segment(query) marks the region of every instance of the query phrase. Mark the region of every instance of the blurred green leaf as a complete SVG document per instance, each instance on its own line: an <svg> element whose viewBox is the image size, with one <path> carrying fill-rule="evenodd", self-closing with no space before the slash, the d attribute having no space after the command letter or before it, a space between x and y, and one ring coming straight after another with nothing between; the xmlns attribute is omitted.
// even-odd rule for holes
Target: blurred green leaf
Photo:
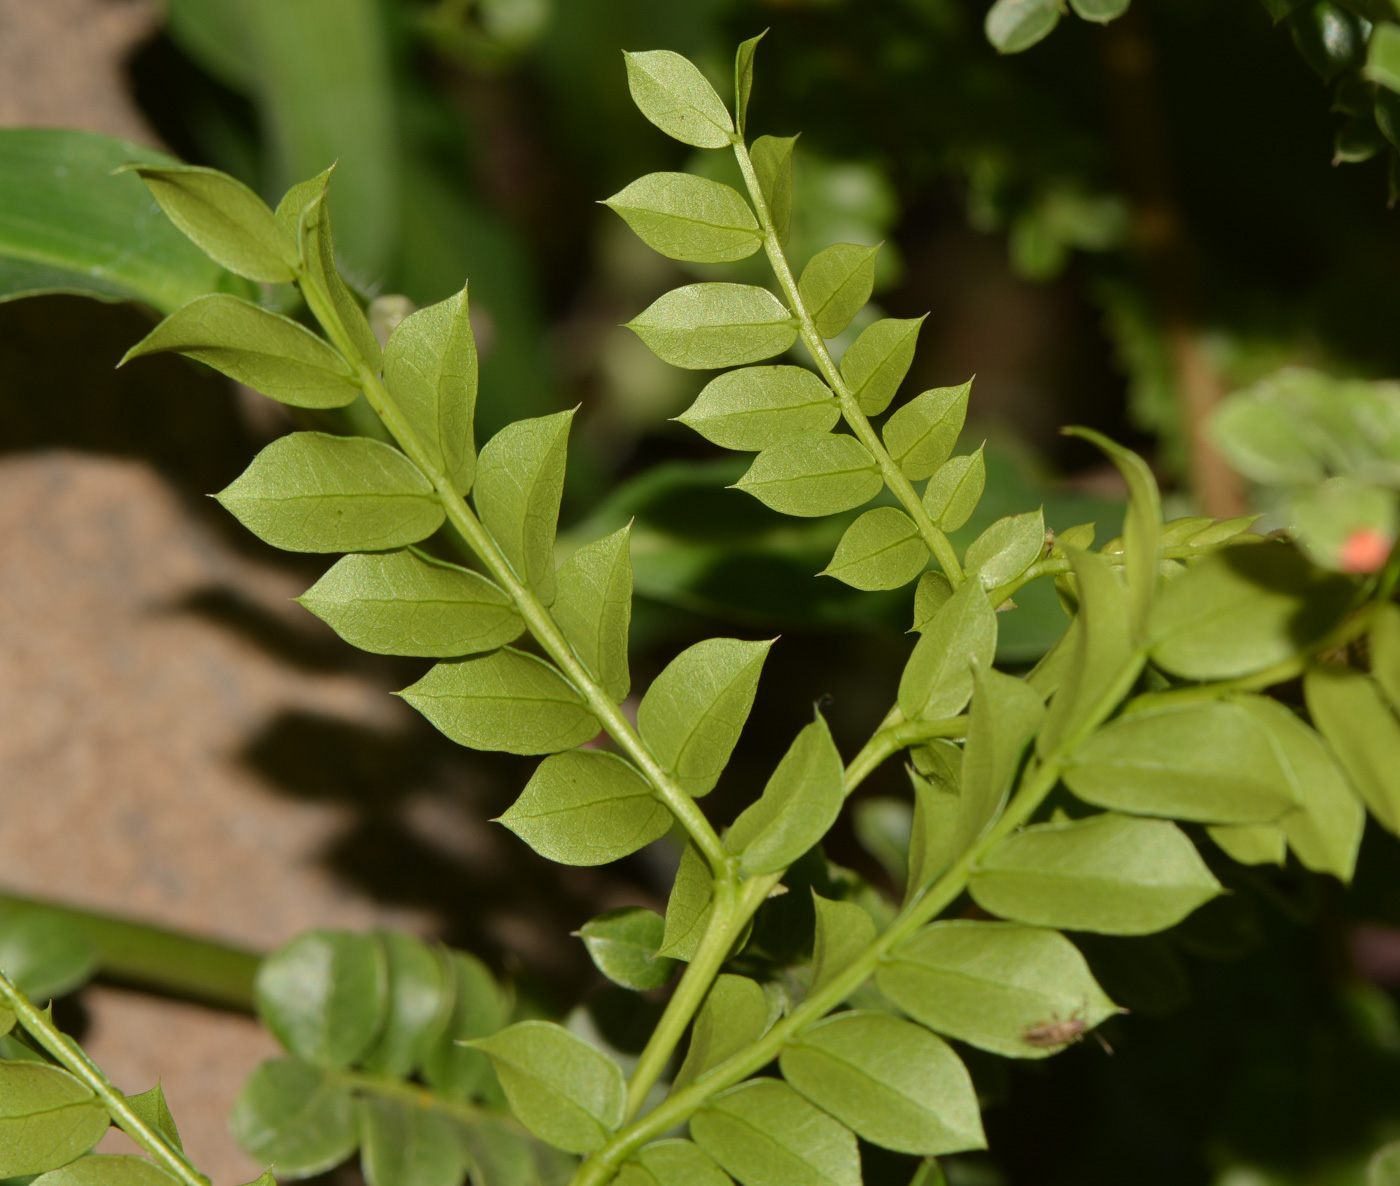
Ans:
<svg viewBox="0 0 1400 1186"><path fill-rule="evenodd" d="M327 1072L293 1057L262 1062L245 1083L230 1110L229 1127L242 1150L260 1163L275 1164L282 1175L295 1178L310 1177L334 1167L349 1157L358 1144L354 1100L349 1090L330 1077Z"/></svg>
<svg viewBox="0 0 1400 1186"><path fill-rule="evenodd" d="M361 1098L357 1102L361 1163L368 1186L457 1186L463 1175L463 1159L454 1124L445 1115L402 1100L377 1098Z"/></svg>
<svg viewBox="0 0 1400 1186"><path fill-rule="evenodd" d="M984 27L987 38L999 52L1009 54L1019 53L1036 44L1052 31L1060 19L1061 11L1057 0L996 0L987 14Z"/></svg>

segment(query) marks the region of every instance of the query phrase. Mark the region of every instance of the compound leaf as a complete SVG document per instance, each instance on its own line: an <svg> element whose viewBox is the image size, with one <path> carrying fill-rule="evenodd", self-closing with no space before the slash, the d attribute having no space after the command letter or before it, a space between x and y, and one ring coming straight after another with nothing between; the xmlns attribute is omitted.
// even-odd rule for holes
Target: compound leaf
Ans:
<svg viewBox="0 0 1400 1186"><path fill-rule="evenodd" d="M295 432L273 441L258 454L242 475L215 498L257 536L272 545L289 551L334 552L374 551L402 547L431 535L444 522L444 511L430 483L401 452L384 443L364 437L342 437L316 432Z"/></svg>
<svg viewBox="0 0 1400 1186"><path fill-rule="evenodd" d="M163 352L178 352L210 366L229 377L287 405L317 409L340 407L353 402L361 394L343 357L318 336L291 319L232 295L214 293L197 297L173 312L121 358L121 365L136 357Z"/></svg>
<svg viewBox="0 0 1400 1186"><path fill-rule="evenodd" d="M728 449L756 452L794 437L828 432L840 418L839 405L829 388L812 371L799 366L776 365L741 368L721 375L706 385L690 408L677 419L713 443Z"/></svg>
<svg viewBox="0 0 1400 1186"><path fill-rule="evenodd" d="M403 1100L369 1097L358 1099L358 1129L361 1146L361 1163L368 1186L458 1186L463 1176L463 1155L454 1124L445 1115Z"/></svg>
<svg viewBox="0 0 1400 1186"><path fill-rule="evenodd" d="M712 369L756 362L784 352L796 341L797 323L784 305L766 288L744 284L713 282L687 285L663 295L627 324L661 360L688 369Z"/></svg>
<svg viewBox="0 0 1400 1186"><path fill-rule="evenodd" d="M948 462L964 424L972 379L959 386L931 389L915 397L892 414L882 428L883 440L892 457L911 481L929 478Z"/></svg>
<svg viewBox="0 0 1400 1186"><path fill-rule="evenodd" d="M798 283L799 295L822 338L834 338L844 330L869 299L874 285L876 257L880 248L839 242L826 248L812 258L804 268Z"/></svg>
<svg viewBox="0 0 1400 1186"><path fill-rule="evenodd" d="M107 1111L89 1088L64 1071L38 1062L20 1061L0 1061L0 1173L7 1177L44 1173L69 1163L95 1146L110 1124Z"/></svg>
<svg viewBox="0 0 1400 1186"><path fill-rule="evenodd" d="M925 627L902 674L898 695L899 706L907 719L943 720L955 716L967 702L973 691L972 665L990 666L996 648L997 622L985 592L978 582L969 580L940 608Z"/></svg>
<svg viewBox="0 0 1400 1186"><path fill-rule="evenodd" d="M900 588L916 578L928 563L929 554L916 525L903 511L892 507L879 507L864 513L851 524L842 536L831 561L821 575L832 576L858 589L870 591Z"/></svg>
<svg viewBox="0 0 1400 1186"><path fill-rule="evenodd" d="M984 448L980 446L973 454L953 457L944 463L930 479L922 500L924 508L935 525L946 532L954 531L966 523L982 497L986 478Z"/></svg>
<svg viewBox="0 0 1400 1186"><path fill-rule="evenodd" d="M506 647L482 657L436 664L425 676L399 694L454 742L473 748L523 754L548 754L574 748L595 737L601 727L578 692L549 664L538 657Z"/></svg>
<svg viewBox="0 0 1400 1186"><path fill-rule="evenodd" d="M310 1177L336 1166L350 1156L358 1142L354 1099L348 1089L320 1068L292 1057L265 1061L252 1073L235 1100L229 1115L229 1127L244 1153L264 1164L275 1164L281 1174L287 1177Z"/></svg>
<svg viewBox="0 0 1400 1186"><path fill-rule="evenodd" d="M713 788L727 763L752 706L758 679L772 641L749 642L718 637L697 643L673 659L647 690L639 706L637 716L638 729L659 762L674 775L682 790L699 798Z"/></svg>
<svg viewBox="0 0 1400 1186"><path fill-rule="evenodd" d="M990 590L1013 581L1041 556L1045 541L1045 528L1042 510L1003 518L986 529L966 550L964 565L968 575L976 575L985 589Z"/></svg>
<svg viewBox="0 0 1400 1186"><path fill-rule="evenodd" d="M751 162L779 244L786 245L789 239L792 201L792 155L797 137L762 136L755 140L750 150Z"/></svg>
<svg viewBox="0 0 1400 1186"><path fill-rule="evenodd" d="M558 1025L541 1021L522 1021L470 1044L490 1057L515 1116L541 1140L572 1153L585 1154L597 1149L622 1122L626 1090L621 1070L615 1062L593 1046Z"/></svg>
<svg viewBox="0 0 1400 1186"><path fill-rule="evenodd" d="M1071 6L1077 15L1082 19L1100 23L1106 23L1122 15L1128 9L1130 0L1070 0Z"/></svg>
<svg viewBox="0 0 1400 1186"><path fill-rule="evenodd" d="M554 543L567 459L567 444L573 409L547 416L516 421L498 432L480 451L473 497L482 522L522 583L528 585L547 606L554 600L556 587Z"/></svg>
<svg viewBox="0 0 1400 1186"><path fill-rule="evenodd" d="M937 1155L986 1147L976 1095L966 1068L947 1044L923 1028L885 1013L854 1011L827 1018L806 1029L782 1053L779 1066L787 1082L817 1106L851 1128L859 1137L883 1147L911 1154Z"/></svg>
<svg viewBox="0 0 1400 1186"><path fill-rule="evenodd" d="M297 601L353 645L373 653L419 657L448 658L495 649L518 638L525 624L507 594L482 575L409 549L388 552L344 556Z"/></svg>
<svg viewBox="0 0 1400 1186"><path fill-rule="evenodd" d="M884 484L877 462L867 449L853 436L821 432L793 437L763 450L736 485L776 511L800 517L815 517L835 514L862 505L876 495Z"/></svg>
<svg viewBox="0 0 1400 1186"><path fill-rule="evenodd" d="M686 1056L675 1077L673 1089L678 1089L711 1068L718 1065L762 1038L772 1023L770 1002L761 985L747 977L725 973L717 976L696 1016Z"/></svg>
<svg viewBox="0 0 1400 1186"><path fill-rule="evenodd" d="M449 1023L453 1009L452 970L449 957L441 950L430 947L420 939L400 931L383 930L376 933L386 960L387 1008L379 1038L363 1060L365 1069L404 1079L422 1064Z"/></svg>
<svg viewBox="0 0 1400 1186"><path fill-rule="evenodd" d="M841 358L840 371L853 396L867 415L878 415L888 407L913 360L918 334L924 318L914 319L881 319L865 328Z"/></svg>
<svg viewBox="0 0 1400 1186"><path fill-rule="evenodd" d="M634 102L645 117L668 135L684 143L703 148L722 148L730 145L735 126L722 101L697 67L682 55L667 49L634 53L624 51L629 87Z"/></svg>
<svg viewBox="0 0 1400 1186"><path fill-rule="evenodd" d="M666 807L653 794L650 786L630 764L611 754L598 751L572 750L545 758L515 803L498 819L542 856L560 863L578 866L595 866L618 860L666 834L672 820Z"/></svg>
<svg viewBox="0 0 1400 1186"><path fill-rule="evenodd" d="M968 884L974 900L990 913L1019 922L1107 934L1138 935L1154 933L1176 924L1222 890L1187 836L1173 823L1107 813L1082 820L1034 825L1006 838L981 859Z"/></svg>
<svg viewBox="0 0 1400 1186"><path fill-rule="evenodd" d="M1388 707L1374 681L1363 673L1344 668L1318 667L1308 671L1303 683L1308 710L1317 728L1327 740L1361 798L1379 822L1391 832L1400 832L1400 785L1395 778L1400 766L1400 725Z"/></svg>
<svg viewBox="0 0 1400 1186"><path fill-rule="evenodd" d="M610 535L583 545L566 560L556 573L557 592L552 614L585 669L615 701L625 700L630 688L628 645L633 589L633 574L629 549L630 525Z"/></svg>
<svg viewBox="0 0 1400 1186"><path fill-rule="evenodd" d="M665 920L660 914L642 907L628 906L607 911L584 924L579 934L595 966L614 983L635 991L645 991L661 987L669 981L675 972L677 961L658 955L664 936Z"/></svg>
<svg viewBox="0 0 1400 1186"><path fill-rule="evenodd" d="M602 203L617 212L646 244L669 258L691 262L716 263L737 261L752 255L762 244L758 223L746 200L732 187L686 173L649 173Z"/></svg>

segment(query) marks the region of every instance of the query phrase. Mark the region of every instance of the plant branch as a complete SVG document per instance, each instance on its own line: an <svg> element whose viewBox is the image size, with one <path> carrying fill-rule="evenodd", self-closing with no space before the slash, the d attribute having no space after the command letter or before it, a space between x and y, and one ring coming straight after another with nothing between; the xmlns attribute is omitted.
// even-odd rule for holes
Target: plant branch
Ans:
<svg viewBox="0 0 1400 1186"><path fill-rule="evenodd" d="M761 226L766 254L789 307L798 320L800 336L826 382L838 399L844 419L858 439L876 459L886 484L915 524L926 546L938 561L955 589L963 582L962 566L946 534L934 524L909 480L888 452L845 382L801 297L796 280L780 243L747 149L741 138L732 145Z"/></svg>
<svg viewBox="0 0 1400 1186"><path fill-rule="evenodd" d="M46 1012L38 1009L0 971L0 1004L13 1012L26 1031L66 1070L91 1090L104 1106L114 1123L130 1136L159 1166L187 1186L210 1186L210 1180L196 1169L184 1154L144 1122L130 1106L125 1097L72 1039L58 1030Z"/></svg>

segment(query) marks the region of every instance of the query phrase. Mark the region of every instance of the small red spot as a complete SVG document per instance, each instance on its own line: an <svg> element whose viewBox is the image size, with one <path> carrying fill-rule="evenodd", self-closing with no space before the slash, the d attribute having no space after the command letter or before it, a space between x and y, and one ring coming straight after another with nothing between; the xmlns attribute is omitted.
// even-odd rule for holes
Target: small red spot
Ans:
<svg viewBox="0 0 1400 1186"><path fill-rule="evenodd" d="M1341 548L1339 560L1341 570L1354 573L1371 573L1380 569L1389 557L1394 541L1389 537L1375 528L1360 528L1350 534Z"/></svg>

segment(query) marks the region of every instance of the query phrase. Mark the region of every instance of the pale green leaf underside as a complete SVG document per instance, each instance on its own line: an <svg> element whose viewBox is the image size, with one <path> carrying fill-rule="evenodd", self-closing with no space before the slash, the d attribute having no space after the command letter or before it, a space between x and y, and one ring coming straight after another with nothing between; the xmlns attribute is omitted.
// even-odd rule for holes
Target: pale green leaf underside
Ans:
<svg viewBox="0 0 1400 1186"><path fill-rule="evenodd" d="M766 1032L772 1020L769 1001L760 984L748 977L725 973L717 976L696 1016L685 1058L675 1077L673 1087L677 1090L711 1068L720 1064L760 1039Z"/></svg>
<svg viewBox="0 0 1400 1186"><path fill-rule="evenodd" d="M630 1160L624 1164L615 1181L618 1186L731 1186L731 1180L714 1162L712 1158L690 1140L668 1139L646 1145Z"/></svg>
<svg viewBox="0 0 1400 1186"><path fill-rule="evenodd" d="M1039 558L1044 548L1045 529L1042 511L1037 511L1000 519L994 523L968 547L964 561L966 572L977 575L984 588L990 590L1014 580Z"/></svg>
<svg viewBox="0 0 1400 1186"><path fill-rule="evenodd" d="M404 1100L362 1097L357 1102L362 1167L368 1186L459 1186L465 1167L456 1125L446 1116Z"/></svg>
<svg viewBox="0 0 1400 1186"><path fill-rule="evenodd" d="M936 388L922 393L895 411L881 429L884 442L892 457L912 482L931 477L950 457L964 424L971 385L971 380L957 387Z"/></svg>
<svg viewBox="0 0 1400 1186"><path fill-rule="evenodd" d="M667 257L690 262L715 263L738 261L752 255L762 244L757 220L743 197L732 187L686 173L651 173L637 180L603 203L618 213L646 244Z"/></svg>
<svg viewBox="0 0 1400 1186"><path fill-rule="evenodd" d="M937 612L925 628L902 674L898 695L900 708L908 719L945 719L956 715L968 701L973 690L972 664L990 666L995 653L997 630L995 615L983 589L977 582L967 581Z"/></svg>
<svg viewBox="0 0 1400 1186"><path fill-rule="evenodd" d="M824 573L858 589L870 591L900 588L916 578L928 563L929 554L916 525L902 510L890 507L879 507L864 513L848 527Z"/></svg>
<svg viewBox="0 0 1400 1186"><path fill-rule="evenodd" d="M880 247L838 243L825 248L812 258L803 270L798 285L800 295L822 338L832 338L841 333L870 298L875 278L875 260Z"/></svg>
<svg viewBox="0 0 1400 1186"><path fill-rule="evenodd" d="M880 414L888 407L913 360L917 337L924 318L911 319L883 319L868 326L844 354L840 366L841 374L863 411L871 416Z"/></svg>
<svg viewBox="0 0 1400 1186"><path fill-rule="evenodd" d="M814 937L812 983L813 991L851 964L876 936L875 925L869 914L856 903L827 899L812 891L816 922Z"/></svg>
<svg viewBox="0 0 1400 1186"><path fill-rule="evenodd" d="M757 452L794 437L827 432L840 418L839 405L830 390L812 371L796 366L779 365L749 367L728 372L709 382L688 410L676 418L710 441L727 449Z"/></svg>
<svg viewBox="0 0 1400 1186"><path fill-rule="evenodd" d="M633 575L629 550L630 526L578 548L556 572L557 592L552 614L584 668L616 702L624 700L630 689L628 645L633 587Z"/></svg>
<svg viewBox="0 0 1400 1186"><path fill-rule="evenodd" d="M624 52L629 86L633 100L646 118L667 134L684 143L703 148L721 148L729 145L734 128L729 112L697 67L681 55L668 49L635 53Z"/></svg>
<svg viewBox="0 0 1400 1186"><path fill-rule="evenodd" d="M1345 770L1355 790L1379 822L1391 832L1400 832L1400 788L1395 775L1400 768L1400 725L1388 707L1375 681L1364 673L1340 668L1319 667L1308 672L1304 681L1306 701L1312 719Z"/></svg>
<svg viewBox="0 0 1400 1186"><path fill-rule="evenodd" d="M146 1157L128 1154L92 1154L79 1158L34 1180L46 1186L175 1186L178 1180Z"/></svg>
<svg viewBox="0 0 1400 1186"><path fill-rule="evenodd" d="M692 842L684 848L667 903L663 941L659 954L687 961L692 958L702 936L710 912L713 889L708 864Z"/></svg>
<svg viewBox="0 0 1400 1186"><path fill-rule="evenodd" d="M664 936L664 917L643 907L629 906L607 911L580 927L579 935L596 967L614 983L636 991L644 991L661 987L670 980L676 967L676 961L658 955Z"/></svg>
<svg viewBox="0 0 1400 1186"><path fill-rule="evenodd" d="M34 1061L0 1062L0 1173L7 1177L42 1173L68 1163L94 1146L108 1127L108 1113L90 1090L66 1072Z"/></svg>
<svg viewBox="0 0 1400 1186"><path fill-rule="evenodd" d="M712 369L756 362L784 352L796 341L797 323L784 305L766 288L734 283L699 283L675 289L661 297L627 324L661 360L686 369Z"/></svg>
<svg viewBox="0 0 1400 1186"><path fill-rule="evenodd" d="M867 449L852 436L824 433L796 436L763 450L736 485L776 511L800 517L816 517L834 514L862 505L877 494L884 483L877 463Z"/></svg>
<svg viewBox="0 0 1400 1186"><path fill-rule="evenodd" d="M953 531L965 524L981 499L985 485L985 464L983 447L979 447L975 453L951 458L940 467L929 481L922 500L924 508L935 525L945 531Z"/></svg>

